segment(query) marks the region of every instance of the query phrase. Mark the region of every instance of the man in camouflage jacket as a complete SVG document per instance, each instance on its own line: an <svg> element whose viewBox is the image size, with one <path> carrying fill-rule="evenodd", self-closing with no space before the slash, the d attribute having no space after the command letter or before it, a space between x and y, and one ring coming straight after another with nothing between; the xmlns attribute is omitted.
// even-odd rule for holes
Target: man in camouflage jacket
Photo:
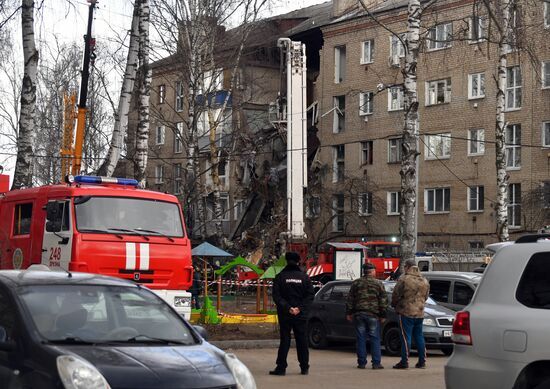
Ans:
<svg viewBox="0 0 550 389"><path fill-rule="evenodd" d="M425 303L429 294L429 283L421 274L414 260L407 260L404 265L404 273L399 279L393 291L391 304L395 309L399 316L399 321L401 344L401 361L392 367L399 369L407 369L409 352L411 345L411 338L414 337L418 353L419 359L416 368L425 368L426 364L426 352L422 326L423 324Z"/></svg>
<svg viewBox="0 0 550 389"><path fill-rule="evenodd" d="M374 265L368 262L364 267L365 273L364 277L354 280L352 284L347 298L346 309L346 317L348 321L353 321L356 329L357 343L357 356L358 368L364 369L367 363L366 342L369 338L372 363L372 369L382 369L381 360L381 348L380 323L385 321L388 304L386 292L381 282L374 277L376 272Z"/></svg>

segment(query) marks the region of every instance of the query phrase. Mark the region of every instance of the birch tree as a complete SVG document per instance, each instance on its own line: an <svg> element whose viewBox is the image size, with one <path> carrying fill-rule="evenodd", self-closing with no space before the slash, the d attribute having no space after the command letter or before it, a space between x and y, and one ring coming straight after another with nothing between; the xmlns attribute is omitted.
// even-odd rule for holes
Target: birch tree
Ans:
<svg viewBox="0 0 550 389"><path fill-rule="evenodd" d="M128 117L131 99L138 67L138 55L140 39L139 33L140 11L141 1L135 0L130 35L128 52L123 79L118 105L115 115L115 121L108 153L102 165L98 170L98 174L111 177L121 156L128 127Z"/></svg>
<svg viewBox="0 0 550 389"><path fill-rule="evenodd" d="M33 154L32 139L36 123L36 91L38 58L39 54L35 44L34 31L34 0L22 0L21 15L24 64L24 70L21 95L20 112L17 139L17 156L12 190L24 187L30 187L32 184L32 158Z"/></svg>

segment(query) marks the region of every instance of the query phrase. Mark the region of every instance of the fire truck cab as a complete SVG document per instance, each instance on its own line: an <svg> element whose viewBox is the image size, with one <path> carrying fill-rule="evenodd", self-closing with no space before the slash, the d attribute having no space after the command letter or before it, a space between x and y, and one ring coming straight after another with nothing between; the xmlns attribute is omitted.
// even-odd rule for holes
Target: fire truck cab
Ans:
<svg viewBox="0 0 550 389"><path fill-rule="evenodd" d="M51 268L100 274L133 280L153 290L188 319L191 309L191 296L187 291L192 283L192 267L190 243L185 230L180 204L175 196L151 191L137 189L137 180L85 176L77 176L72 183L9 191L5 185L0 190L0 269L24 269L33 264L44 264Z"/></svg>

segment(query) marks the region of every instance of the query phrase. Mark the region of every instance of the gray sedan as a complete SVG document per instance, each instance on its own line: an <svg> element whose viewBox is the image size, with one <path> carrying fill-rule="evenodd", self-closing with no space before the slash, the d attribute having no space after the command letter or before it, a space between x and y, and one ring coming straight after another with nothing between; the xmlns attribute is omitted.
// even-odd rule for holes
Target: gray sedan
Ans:
<svg viewBox="0 0 550 389"><path fill-rule="evenodd" d="M314 348L325 348L331 340L348 341L355 341L355 331L352 323L347 321L345 315L345 303L352 281L334 281L326 284L316 295L310 311L308 326L308 338L310 346ZM423 329L427 349L440 349L445 355L450 355L454 349L451 339L454 312L438 304L429 297L426 304ZM382 326L382 342L388 355L400 355L400 344L398 321L398 316L393 309L389 308L387 319ZM394 282L383 282L391 302L391 293L395 284Z"/></svg>

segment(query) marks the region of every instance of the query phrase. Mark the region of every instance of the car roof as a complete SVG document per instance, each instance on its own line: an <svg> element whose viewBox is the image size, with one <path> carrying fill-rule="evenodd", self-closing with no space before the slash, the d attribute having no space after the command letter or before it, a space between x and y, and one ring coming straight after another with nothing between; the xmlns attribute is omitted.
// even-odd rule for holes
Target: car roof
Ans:
<svg viewBox="0 0 550 389"><path fill-rule="evenodd" d="M32 285L68 285L72 284L87 285L95 285L137 287L137 284L127 280L111 277L88 273L47 270L40 270L29 269L25 270L0 270L0 282L12 287Z"/></svg>
<svg viewBox="0 0 550 389"><path fill-rule="evenodd" d="M450 271L429 271L427 272L422 272L422 275L430 279L434 278L457 279L468 280L474 282L479 282L483 276L481 274L472 272Z"/></svg>

